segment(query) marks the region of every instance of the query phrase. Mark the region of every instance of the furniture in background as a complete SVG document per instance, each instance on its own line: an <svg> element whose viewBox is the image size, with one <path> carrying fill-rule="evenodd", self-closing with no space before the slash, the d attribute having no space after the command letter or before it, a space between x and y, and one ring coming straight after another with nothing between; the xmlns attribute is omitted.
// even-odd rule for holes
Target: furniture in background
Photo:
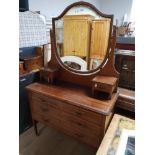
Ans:
<svg viewBox="0 0 155 155"><path fill-rule="evenodd" d="M118 146L120 141L120 137L123 130L123 129L134 130L135 130L135 121L126 117L120 116L122 115L115 114L109 126L105 136L101 143L97 152L96 155L107 155L116 154Z"/></svg>
<svg viewBox="0 0 155 155"><path fill-rule="evenodd" d="M131 50L135 51L135 37L131 36L118 36L116 40L116 48L119 49L127 50Z"/></svg>
<svg viewBox="0 0 155 155"><path fill-rule="evenodd" d="M36 135L38 135L37 122L40 122L52 128L56 128L58 130L75 138L92 146L97 148L101 141L104 136L109 124L114 113L115 105L118 95L117 89L119 74L115 69L114 64L114 50L116 39L116 34L115 27L113 27L113 15L107 15L102 13L95 8L92 4L85 2L76 2L67 7L58 17L52 19L53 26L53 30L51 34L52 42L51 60L49 62L47 67L42 69L40 73L41 77L46 78L48 82L46 83L41 82L39 83L34 83L28 86L27 87L29 98L33 122ZM64 64L61 60L59 53L57 53L56 26L56 22L63 21L65 14L71 11L74 8L80 8L82 15L84 10L88 10L87 14L91 12L95 15L97 14L97 18L106 18L110 20L109 27L110 27L109 34L107 37L108 47L104 59L100 65L93 70L84 71L76 70ZM111 99L105 99L103 91L101 91L96 97L92 96L93 78L101 76L105 84L108 88L107 76L117 80L113 83L115 86L115 91L113 91L111 95ZM69 34L73 32L71 30ZM65 46L63 43L63 47ZM109 87L111 88L111 84Z"/></svg>
<svg viewBox="0 0 155 155"><path fill-rule="evenodd" d="M116 48L120 49L129 50L135 50L135 45L133 44L127 44L117 43L116 46Z"/></svg>
<svg viewBox="0 0 155 155"><path fill-rule="evenodd" d="M130 90L135 90L135 53L134 51L126 50L117 50L115 53L115 65L116 69L120 74L119 84L118 86L123 88L132 89Z"/></svg>
<svg viewBox="0 0 155 155"><path fill-rule="evenodd" d="M105 59L108 44L108 40L107 37L109 37L110 25L110 20L108 19L98 19L96 20L92 20L91 36L90 40L91 40L90 52L89 56L90 54L90 63L89 68L92 69L93 69L93 63L94 61L98 61L100 64L100 61L104 60L104 57Z"/></svg>
<svg viewBox="0 0 155 155"><path fill-rule="evenodd" d="M28 73L20 76L19 79L19 134L23 133L25 131L31 127L32 125L32 119L30 111L28 98L27 92L25 88L25 87L34 82L38 80L39 78L39 73L37 72L30 72L32 73Z"/></svg>
<svg viewBox="0 0 155 155"><path fill-rule="evenodd" d="M130 116L132 111L133 115L135 111L135 91L134 93L135 87L135 52L130 50L123 50L117 49L115 53L115 65L116 69L120 74L119 85L118 83L119 89L119 95L116 106L121 110L117 109L119 113L120 113L123 115L129 115L123 111L119 111L122 110L124 110L130 112L129 114ZM135 117L133 116L132 116L130 117Z"/></svg>
<svg viewBox="0 0 155 155"><path fill-rule="evenodd" d="M131 112L135 112L135 91L127 89L121 88L120 87L118 88L119 92L119 96L117 101L116 106L120 108Z"/></svg>
<svg viewBox="0 0 155 155"><path fill-rule="evenodd" d="M64 56L78 56L85 59L87 62L88 60L89 49L90 31L91 21L93 18L93 16L87 15L76 15L70 16L72 15L68 15L63 17L64 23L64 37L63 50Z"/></svg>
<svg viewBox="0 0 155 155"><path fill-rule="evenodd" d="M131 35L127 35L131 33L129 32L127 32L132 30L129 26L132 23L129 23L128 27L120 27L120 29L118 29L118 34L116 41L115 65L116 69L120 74L119 85L119 95L116 106L120 108L117 108L117 112L121 113L123 115L127 115L131 117L134 117L135 107L135 91L134 93L135 87L135 37ZM119 32L120 30L123 32Z"/></svg>
<svg viewBox="0 0 155 155"><path fill-rule="evenodd" d="M20 50L20 54L19 57L21 62L22 60L24 69L26 72L30 72L34 70L39 70L42 66L43 68L44 61L43 63L44 59L44 54L43 47L34 47L34 49L33 51L33 47L23 49L25 50L24 51L23 53L21 48Z"/></svg>
<svg viewBox="0 0 155 155"><path fill-rule="evenodd" d="M39 70L42 65L43 68L43 48L41 47L27 47L25 48L20 48L19 51L20 51L19 55L19 59L23 61L22 62L20 61L19 87L19 133L21 134L32 126L32 118L30 113L30 109L29 107L27 91L26 91L25 87L34 82L39 80ZM38 56L35 55L39 54L38 55ZM39 55L39 60L38 58ZM30 59L25 59L28 58ZM36 60L34 59L37 58Z"/></svg>
<svg viewBox="0 0 155 155"><path fill-rule="evenodd" d="M108 44L108 39L110 27L110 20L108 19L94 19L95 17L91 15L68 15L64 17L63 16L64 24L64 31L63 35L64 39L63 46L63 52L64 56L79 56L79 57L84 59L87 63L88 64L87 69L93 69L93 61L95 60L100 61L98 62L103 61L106 55L107 48Z"/></svg>
<svg viewBox="0 0 155 155"><path fill-rule="evenodd" d="M20 59L19 66L19 117L19 133L22 133L32 125L32 119L30 113L28 99L27 93L25 89L26 86L34 82L39 80L39 69L45 65L43 65L44 57L44 50L43 45L48 44L49 40L48 39L47 29L45 21L45 17L37 13L31 12L32 11L27 11L28 9L28 0L20 0L20 10L26 12L19 12L19 61ZM21 7L25 8L21 10Z"/></svg>

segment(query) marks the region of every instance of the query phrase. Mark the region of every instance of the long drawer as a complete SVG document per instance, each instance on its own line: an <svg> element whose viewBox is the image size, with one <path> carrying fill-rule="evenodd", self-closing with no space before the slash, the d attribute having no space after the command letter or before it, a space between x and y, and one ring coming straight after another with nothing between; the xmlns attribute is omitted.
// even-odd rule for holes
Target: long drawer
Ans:
<svg viewBox="0 0 155 155"><path fill-rule="evenodd" d="M74 116L83 120L85 120L89 122L96 123L94 124L100 125L102 121L102 115L99 114L92 111L81 108L70 104L64 103L63 103L62 107L65 112L73 115Z"/></svg>
<svg viewBox="0 0 155 155"><path fill-rule="evenodd" d="M56 109L57 109L61 108L61 104L62 104L64 103L60 101L53 98L51 98L47 96L35 93L33 93L32 96L32 101L36 100L37 101L40 103L45 104L43 103L47 103L52 107Z"/></svg>
<svg viewBox="0 0 155 155"><path fill-rule="evenodd" d="M76 117L64 112L62 112L62 116L63 120L64 120L74 128L75 128L80 131L84 133L86 133L96 136L101 136L101 128L95 124L92 123L85 120L79 119L81 118Z"/></svg>
<svg viewBox="0 0 155 155"><path fill-rule="evenodd" d="M62 129L62 131L66 134L71 135L71 136L76 138L77 139L90 145L94 147L98 147L101 141L101 137L99 136L97 136L93 134L90 133L92 132L84 132L78 128L75 127L74 123L68 122L70 121L63 120L62 125L61 123Z"/></svg>
<svg viewBox="0 0 155 155"><path fill-rule="evenodd" d="M60 119L61 117L60 113L61 109L61 105L62 103L56 100L49 98L45 96L40 95L40 96L37 94L33 94L32 96L31 107L32 115L33 117L33 113L41 114L45 116L47 115L48 116L53 117L57 119Z"/></svg>

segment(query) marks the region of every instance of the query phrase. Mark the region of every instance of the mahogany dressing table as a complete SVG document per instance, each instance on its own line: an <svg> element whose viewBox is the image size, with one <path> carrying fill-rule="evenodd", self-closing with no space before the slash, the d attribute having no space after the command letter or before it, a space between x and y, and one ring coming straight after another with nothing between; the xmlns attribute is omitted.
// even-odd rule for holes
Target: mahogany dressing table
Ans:
<svg viewBox="0 0 155 155"><path fill-rule="evenodd" d="M86 2L76 2L67 7L58 17L52 19L53 30L51 33L51 45L52 43L51 59L48 64L48 68L43 68L40 73L41 78L47 79L47 82L43 82L31 84L27 88L34 127L36 135L40 135L37 129L37 122L40 122L48 126L73 137L79 140L97 148L104 136L108 126L112 118L114 111L116 101L118 97L117 87L118 83L119 75L114 66L114 50L116 37L116 32L113 26L113 15L104 14L91 4ZM89 33L91 33L91 23L94 21L88 20L82 18L88 13L92 16L94 16L94 19L99 21L100 25L99 26L103 27L106 32L105 39L103 43L105 51L102 51L103 58L102 63L98 59L94 60L100 62L100 64L93 69L86 71L81 71L67 66L67 63L63 63L61 60L62 56L66 57L70 49L66 52L66 47L65 42L62 42L64 47L63 54L57 52L57 37L61 26L61 30L66 33L62 33L69 36L62 36L64 38L68 37L68 45L70 40L71 42L69 46L74 45L74 52L77 48L80 52L80 54L77 53L74 57L78 57L82 59L89 65L92 53L89 48L85 51L86 57L79 57L82 53L80 47L84 45L80 41L80 36L84 36L85 30L80 30L84 28L79 26L82 22L85 26L85 23L89 28ZM79 19L79 13L82 19L74 20L74 27L77 32L76 37L71 36L72 40L70 39L70 34L65 32L69 30L67 29L63 23L63 17L66 16L75 15L75 19L77 11ZM104 95L104 87L102 91L98 90L94 91L98 91L94 97L92 93L93 85L97 76L100 76L103 81L106 87L105 91L107 94L108 87L112 88L113 92L110 92L110 98L106 98ZM89 38L93 35L89 34L91 35L87 35L87 47L90 46L91 42L95 38ZM101 37L102 33L98 33L96 34L97 39L96 44ZM106 84L107 78L108 76L112 81L109 86L109 80ZM96 53L101 50L96 49ZM75 38L76 43L72 42ZM106 24L104 23L104 19L106 19ZM81 46L76 47L78 46L79 41ZM72 31L71 27L69 31ZM93 29L93 33L95 32ZM102 84L102 80L100 81Z"/></svg>

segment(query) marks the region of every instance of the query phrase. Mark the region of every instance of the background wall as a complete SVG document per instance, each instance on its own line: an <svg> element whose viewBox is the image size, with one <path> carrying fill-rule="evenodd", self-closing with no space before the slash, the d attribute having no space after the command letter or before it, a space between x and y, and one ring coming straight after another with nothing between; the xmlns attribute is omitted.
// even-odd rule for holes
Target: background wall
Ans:
<svg viewBox="0 0 155 155"><path fill-rule="evenodd" d="M41 11L42 14L48 16L46 17L51 17L58 16L66 7L72 3L79 1L77 0L29 0L29 9L33 11ZM97 7L98 8L99 8L100 2L102 0L84 0L87 2L91 3Z"/></svg>
<svg viewBox="0 0 155 155"><path fill-rule="evenodd" d="M114 14L114 25L116 21L116 19L118 19L118 24L119 26L122 22L124 15L127 14L127 20L129 20L132 4L133 0L84 0L87 2L91 3L97 7L100 10L105 13L110 14ZM67 6L74 2L77 2L78 0L42 0L29 0L29 9L33 11L40 11L41 13L42 14L48 17L51 17L58 16L65 8Z"/></svg>
<svg viewBox="0 0 155 155"><path fill-rule="evenodd" d="M118 25L121 25L122 23L123 18L126 13L127 17L127 21L131 20L130 19L130 16L131 12L132 4L134 0L100 0L100 8L103 12L111 14L114 14L114 22L115 24L117 18L118 20Z"/></svg>

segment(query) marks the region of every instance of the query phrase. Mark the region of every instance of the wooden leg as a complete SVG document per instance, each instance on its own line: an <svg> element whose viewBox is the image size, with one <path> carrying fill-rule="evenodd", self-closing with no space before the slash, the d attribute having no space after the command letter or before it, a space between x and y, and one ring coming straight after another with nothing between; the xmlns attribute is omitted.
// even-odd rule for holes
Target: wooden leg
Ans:
<svg viewBox="0 0 155 155"><path fill-rule="evenodd" d="M34 129L36 136L40 136L39 135L37 127L37 121L33 120Z"/></svg>

